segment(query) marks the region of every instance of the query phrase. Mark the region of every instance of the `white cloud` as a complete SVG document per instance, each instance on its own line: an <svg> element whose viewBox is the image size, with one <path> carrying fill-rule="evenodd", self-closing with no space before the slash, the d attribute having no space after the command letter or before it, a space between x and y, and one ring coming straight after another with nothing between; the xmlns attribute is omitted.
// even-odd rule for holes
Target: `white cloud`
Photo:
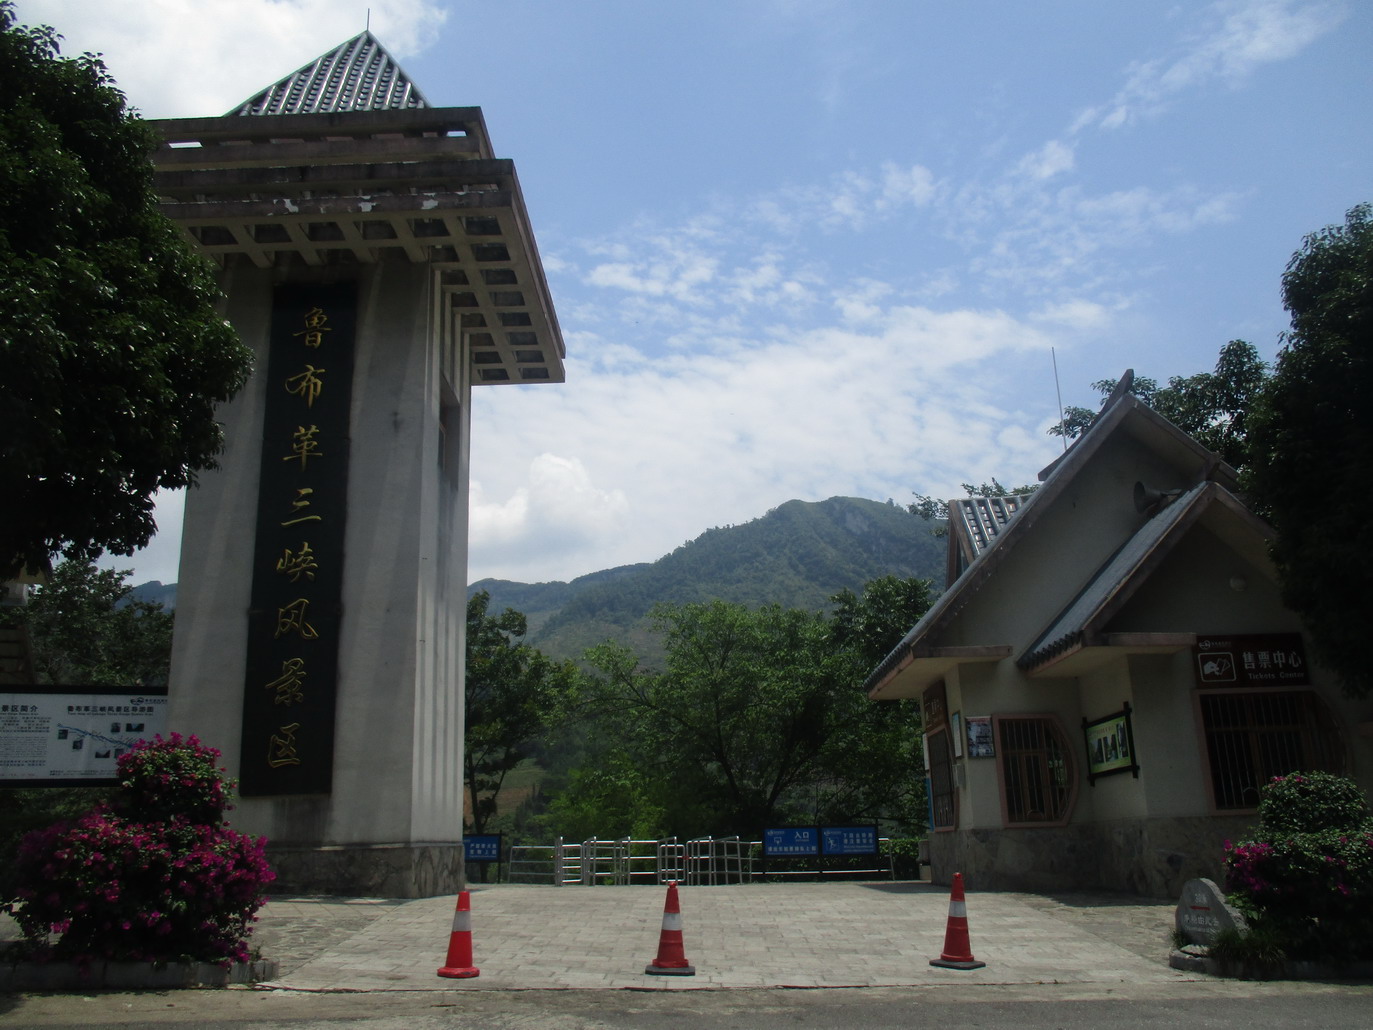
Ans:
<svg viewBox="0 0 1373 1030"><path fill-rule="evenodd" d="M1033 313L1030 319L1036 324L1061 326L1080 331L1098 331L1107 327L1114 311L1103 304L1079 298L1043 307Z"/></svg>
<svg viewBox="0 0 1373 1030"><path fill-rule="evenodd" d="M728 355L699 350L678 352L647 365L606 367L594 352L570 359L565 387L480 389L475 400L473 454L491 454L472 493L472 579L491 575L522 580L562 579L623 563L652 560L712 525L745 521L790 498L815 500L836 494L905 498L916 488L947 491L972 474L1028 477L1053 455L1052 441L1015 428L1040 422L1050 409L1028 416L997 400L1001 376L1025 363L1045 366L1045 406L1053 403L1046 352L1053 338L1039 329L1000 311L945 311L880 303L881 285L870 283L874 299L861 327L846 324L786 329L744 340ZM549 475L550 454L525 469L495 459L496 454L535 452L553 447L560 456L560 475Z"/></svg>
<svg viewBox="0 0 1373 1030"><path fill-rule="evenodd" d="M1018 165L1018 172L1036 180L1044 180L1074 169L1075 155L1072 147L1058 140L1050 140L1039 150L1024 157Z"/></svg>
<svg viewBox="0 0 1373 1030"><path fill-rule="evenodd" d="M907 169L886 161L882 166L882 186L878 206L883 206L907 203L920 207L929 204L936 196L938 187L932 172L922 165L913 165Z"/></svg>
<svg viewBox="0 0 1373 1030"><path fill-rule="evenodd" d="M18 0L17 13L22 24L49 23L64 36L63 53L100 52L120 88L146 118L218 115L366 28L371 9L371 29L398 60L425 49L448 15L434 0L389 0L385 5L366 0L142 0L118 2L107 0Z"/></svg>
<svg viewBox="0 0 1373 1030"><path fill-rule="evenodd" d="M1210 5L1201 16L1201 27L1179 43L1169 54L1133 63L1127 70L1126 83L1111 101L1083 110L1071 127L1074 133L1091 126L1113 131L1142 117L1157 116L1177 94L1217 81L1235 87L1262 65L1290 59L1343 22L1350 11L1345 3L1298 0L1226 0Z"/></svg>
<svg viewBox="0 0 1373 1030"><path fill-rule="evenodd" d="M597 488L580 459L545 452L537 456L528 466L523 484L501 500L490 499L481 480L472 481L469 507L471 548L491 563L526 564L533 553L581 552L610 545L624 530L629 507L623 490Z"/></svg>
<svg viewBox="0 0 1373 1030"><path fill-rule="evenodd" d="M1064 290L1118 293L1122 289L1134 289L1139 272L1111 255L1132 253L1163 235L1177 235L1235 220L1243 196L1230 190L1211 194L1189 186L1162 189L1139 186L1092 195L1075 185L1052 191L1007 187L1002 191L990 191L981 201L1002 216L978 253L970 260L973 270L1027 296Z"/></svg>
<svg viewBox="0 0 1373 1030"><path fill-rule="evenodd" d="M660 260L649 260L638 263L614 262L597 265L590 270L586 280L589 285L614 288L655 297L669 296L679 301L690 302L694 300L698 289L710 283L715 277L717 261L703 254L679 249Z"/></svg>

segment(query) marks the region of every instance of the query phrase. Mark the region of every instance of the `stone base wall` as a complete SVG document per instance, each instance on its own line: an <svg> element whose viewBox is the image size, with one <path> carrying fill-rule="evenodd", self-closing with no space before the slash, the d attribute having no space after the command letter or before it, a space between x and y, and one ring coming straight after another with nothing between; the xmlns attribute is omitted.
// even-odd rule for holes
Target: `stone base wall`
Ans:
<svg viewBox="0 0 1373 1030"><path fill-rule="evenodd" d="M388 844L303 847L268 844L266 855L277 877L268 890L270 895L305 894L389 898L417 898L455 894L465 886L464 850L462 844Z"/></svg>
<svg viewBox="0 0 1373 1030"><path fill-rule="evenodd" d="M94 960L89 962L21 962L0 964L0 992L39 991L84 992L94 990L143 991L164 991L169 989L211 987L256 983L275 979L279 973L279 963L273 960L233 963L226 967L206 962L172 962L160 967L152 962L122 962Z"/></svg>
<svg viewBox="0 0 1373 1030"><path fill-rule="evenodd" d="M947 885L955 872L962 872L969 889L1043 891L1108 890L1161 898L1177 899L1186 880L1205 877L1223 883L1223 842L1244 838L1255 821L1253 816L1126 820L1052 828L976 829L930 834L932 882Z"/></svg>

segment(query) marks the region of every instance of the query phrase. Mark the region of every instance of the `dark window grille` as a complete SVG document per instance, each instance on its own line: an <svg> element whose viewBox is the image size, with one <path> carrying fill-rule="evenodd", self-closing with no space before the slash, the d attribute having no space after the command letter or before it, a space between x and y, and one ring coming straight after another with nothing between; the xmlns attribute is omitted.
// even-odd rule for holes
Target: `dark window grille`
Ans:
<svg viewBox="0 0 1373 1030"><path fill-rule="evenodd" d="M1071 778L1066 744L1055 722L1048 718L1009 718L998 720L1007 823L1059 822L1066 817L1071 794Z"/></svg>
<svg viewBox="0 0 1373 1030"><path fill-rule="evenodd" d="M1219 810L1257 808L1260 788L1273 777L1299 771L1343 772L1343 750L1329 712L1316 694L1308 691L1267 691L1250 693L1213 693L1199 695L1215 806Z"/></svg>
<svg viewBox="0 0 1373 1030"><path fill-rule="evenodd" d="M942 729L929 734L927 744L929 748L931 802L935 829L947 830L957 828L955 788L948 733Z"/></svg>

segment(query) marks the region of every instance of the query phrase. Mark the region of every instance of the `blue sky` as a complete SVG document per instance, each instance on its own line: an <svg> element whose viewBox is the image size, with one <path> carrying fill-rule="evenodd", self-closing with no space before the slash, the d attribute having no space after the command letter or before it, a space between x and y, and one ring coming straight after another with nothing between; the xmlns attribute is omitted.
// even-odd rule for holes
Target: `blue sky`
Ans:
<svg viewBox="0 0 1373 1030"><path fill-rule="evenodd" d="M849 495L906 503L914 492L956 496L961 482L1029 482L1062 446L1044 431L1057 417L1053 357L1066 404L1095 405L1091 382L1131 368L1158 379L1210 369L1225 341L1245 337L1271 359L1287 322L1279 300L1280 272L1304 236L1372 197L1373 6L1353 0L926 2L922 0L508 0L498 3L356 0L18 0L21 21L53 23L67 38L67 51L99 50L133 104L148 117L218 114L363 28L365 19L435 105L482 107L498 155L515 160L567 343L567 384L478 389L474 404L471 574L531 581L562 579L618 564L652 560L709 527L744 522L787 500ZM176 580L177 503L171 498L158 508L163 531L148 553L111 562L143 579Z"/></svg>

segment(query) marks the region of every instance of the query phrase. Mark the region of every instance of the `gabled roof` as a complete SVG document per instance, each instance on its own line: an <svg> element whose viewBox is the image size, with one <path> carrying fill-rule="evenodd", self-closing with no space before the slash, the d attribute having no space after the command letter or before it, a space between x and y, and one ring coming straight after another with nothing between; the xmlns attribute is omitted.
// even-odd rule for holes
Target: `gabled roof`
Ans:
<svg viewBox="0 0 1373 1030"><path fill-rule="evenodd" d="M1104 631L1112 617L1124 606L1189 529L1218 506L1251 529L1256 539L1265 541L1271 537L1271 529L1243 506L1229 491L1213 482L1203 482L1192 487L1141 526L1109 559L1016 662L1026 672L1041 670L1082 649L1111 644Z"/></svg>
<svg viewBox="0 0 1373 1030"><path fill-rule="evenodd" d="M1040 473L1041 488L1026 498L1014 518L1010 518L986 547L865 681L864 688L875 698L892 677L918 660L933 676L964 660L987 661L1009 656L1013 648L1003 642L975 647L939 647L939 635L983 586L1016 545L1034 526L1040 513L1045 511L1114 433L1123 432L1149 441L1150 447L1181 467L1193 467L1197 484L1216 483L1228 494L1237 488L1238 476L1234 469L1131 394L1118 390L1085 433L1076 440L1066 453ZM1092 581L1107 590L1102 569ZM1054 638L1048 636L1052 627L1039 637L1048 646ZM1140 529L1152 534L1155 518ZM1140 539L1135 546L1148 549L1148 537Z"/></svg>
<svg viewBox="0 0 1373 1030"><path fill-rule="evenodd" d="M334 113L348 111L374 111L429 107L427 100L377 39L368 31L364 31L250 98L226 114L250 116Z"/></svg>

